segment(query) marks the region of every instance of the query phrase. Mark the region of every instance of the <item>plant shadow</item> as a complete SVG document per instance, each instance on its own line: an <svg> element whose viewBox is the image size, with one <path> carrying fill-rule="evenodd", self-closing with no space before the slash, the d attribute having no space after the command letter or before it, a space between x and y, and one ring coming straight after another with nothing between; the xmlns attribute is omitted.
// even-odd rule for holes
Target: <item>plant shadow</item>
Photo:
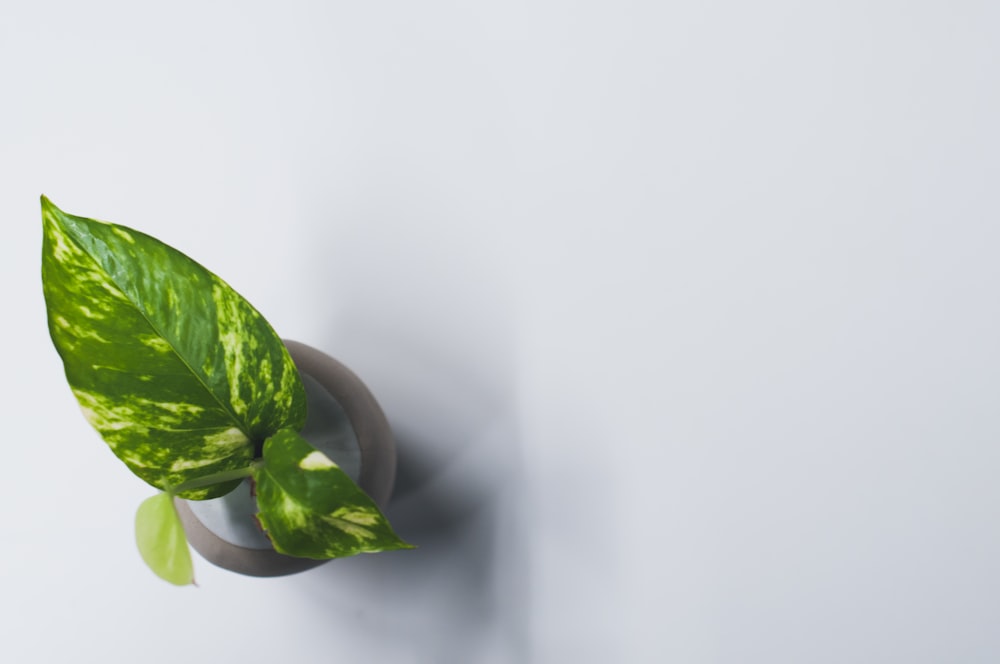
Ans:
<svg viewBox="0 0 1000 664"><path fill-rule="evenodd" d="M380 657L432 662L471 661L499 657L501 661L527 661L528 556L520 511L524 489L509 318L497 289L474 263L428 250L415 252L404 244L388 259L382 246L380 261L394 264L397 279L367 280L346 294L331 322L329 336L320 347L350 366L372 390L388 416L397 441L398 466L394 495L385 511L397 533L418 548L332 561L296 579L293 584L354 637L378 645ZM334 272L363 273L370 238L363 237Z"/></svg>

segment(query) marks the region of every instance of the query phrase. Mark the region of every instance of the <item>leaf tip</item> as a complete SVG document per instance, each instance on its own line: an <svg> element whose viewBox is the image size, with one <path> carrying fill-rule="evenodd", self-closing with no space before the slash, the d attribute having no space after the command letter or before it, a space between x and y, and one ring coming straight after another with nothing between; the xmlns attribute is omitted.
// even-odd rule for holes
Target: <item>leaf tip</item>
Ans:
<svg viewBox="0 0 1000 664"><path fill-rule="evenodd" d="M393 534L397 540L389 546L384 549L385 551L398 550L409 550L416 549L419 547L404 540L394 533Z"/></svg>
<svg viewBox="0 0 1000 664"><path fill-rule="evenodd" d="M52 202L45 194L41 194L40 199L41 207L43 211L48 212L54 211L58 211L58 208Z"/></svg>
<svg viewBox="0 0 1000 664"><path fill-rule="evenodd" d="M64 214L46 195L42 194L40 197L42 216L43 222L48 221L56 222L60 216Z"/></svg>

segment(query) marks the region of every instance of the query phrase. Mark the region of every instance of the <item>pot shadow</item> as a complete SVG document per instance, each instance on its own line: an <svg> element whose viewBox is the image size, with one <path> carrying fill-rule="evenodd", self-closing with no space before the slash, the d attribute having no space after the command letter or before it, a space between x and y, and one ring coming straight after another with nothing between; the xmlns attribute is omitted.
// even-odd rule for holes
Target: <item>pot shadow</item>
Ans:
<svg viewBox="0 0 1000 664"><path fill-rule="evenodd" d="M459 662L498 658L502 661L527 661L528 569L520 496L524 491L509 316L499 289L474 262L427 250L414 252L404 239L397 238L398 253L386 258L386 246L378 245L379 264L392 263L397 280L383 276L351 290L332 319L329 336L315 344L350 366L367 383L387 414L397 442L398 466L394 495L385 512L397 533L418 548L331 561L296 580L295 585L339 624L337 638L362 639L362 650L396 661ZM364 245L372 238L356 238L344 254L354 258L336 269L357 276L376 247Z"/></svg>

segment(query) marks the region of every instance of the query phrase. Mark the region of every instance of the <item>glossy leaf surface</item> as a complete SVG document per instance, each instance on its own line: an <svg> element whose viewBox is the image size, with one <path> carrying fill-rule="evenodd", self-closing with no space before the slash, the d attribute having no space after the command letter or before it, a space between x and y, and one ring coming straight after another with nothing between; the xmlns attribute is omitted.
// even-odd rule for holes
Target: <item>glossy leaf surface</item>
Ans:
<svg viewBox="0 0 1000 664"><path fill-rule="evenodd" d="M263 453L263 463L255 469L256 488L259 511L258 517L277 551L291 555L319 559L349 556L364 552L372 552L413 547L397 537L376 505L336 464L293 431L283 430L265 442Z"/></svg>
<svg viewBox="0 0 1000 664"><path fill-rule="evenodd" d="M305 419L306 398L299 375L283 344L262 316L220 278L178 251L149 236L129 228L65 214L43 196L43 282L50 334L63 361L68 381L88 420L101 434L116 455L144 480L162 490L213 473L248 466L254 454L254 445L285 427L300 429ZM185 498L205 498L223 495L239 483L235 481L185 493Z"/></svg>
<svg viewBox="0 0 1000 664"><path fill-rule="evenodd" d="M160 493L143 501L136 512L136 540L141 556L151 570L161 578L176 585L188 585L194 582L192 558L179 516L174 505L172 496L167 493Z"/></svg>

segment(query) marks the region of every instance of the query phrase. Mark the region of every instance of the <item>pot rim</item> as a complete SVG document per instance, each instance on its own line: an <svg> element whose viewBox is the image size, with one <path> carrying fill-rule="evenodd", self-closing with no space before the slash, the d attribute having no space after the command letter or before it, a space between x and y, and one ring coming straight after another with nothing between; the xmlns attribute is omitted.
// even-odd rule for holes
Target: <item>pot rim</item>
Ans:
<svg viewBox="0 0 1000 664"><path fill-rule="evenodd" d="M297 341L284 339L285 344L298 370L316 380L344 410L357 439L361 458L358 486L383 510L389 503L396 475L396 450L392 433L384 413L370 391L352 371L339 361L317 349ZM189 543L200 555L214 565L245 575L266 577L293 574L315 567L328 561L285 555L271 549L257 549L235 545L219 537L196 516L185 499L175 498L176 503Z"/></svg>

